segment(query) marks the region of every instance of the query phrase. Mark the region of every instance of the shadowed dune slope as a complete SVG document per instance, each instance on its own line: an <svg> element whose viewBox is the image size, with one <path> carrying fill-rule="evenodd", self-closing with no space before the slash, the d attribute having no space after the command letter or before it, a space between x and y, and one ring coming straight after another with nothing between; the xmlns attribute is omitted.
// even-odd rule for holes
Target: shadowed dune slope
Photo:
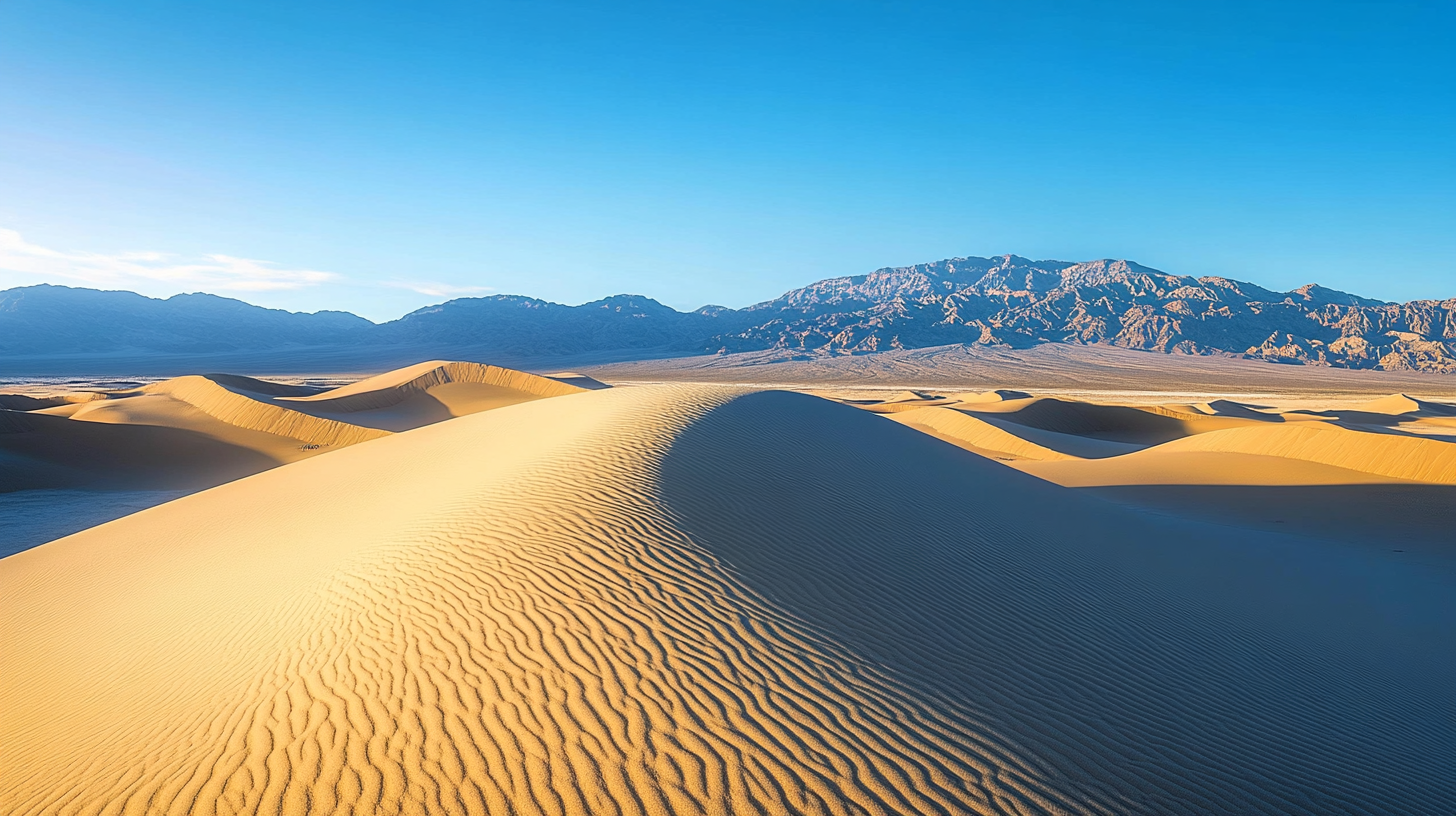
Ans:
<svg viewBox="0 0 1456 816"><path fill-rule="evenodd" d="M560 371L542 375L542 376L560 383L571 385L588 390L599 390L611 387L607 384L579 372L567 371Z"/></svg>
<svg viewBox="0 0 1456 816"><path fill-rule="evenodd" d="M356 446L197 494L1 560L0 809L8 813L1103 813L1439 813L1456 795L1447 749L1456 738L1451 696L1456 657L1429 644L1450 641L1456 613L1452 579L1359 550L1328 553L1254 536L1236 542L1138 515L1025 476L860 410L803 395L687 387L603 390L502 408Z"/></svg>
<svg viewBox="0 0 1456 816"><path fill-rule="evenodd" d="M317 387L285 384L228 374L183 376L124 391L91 392L43 398L0 394L0 411L9 406L25 409L0 424L0 492L49 488L90 488L150 490L201 489L322 453L457 416L529 400L582 392L584 388L521 372L478 364L427 362L322 394Z"/></svg>
<svg viewBox="0 0 1456 816"><path fill-rule="evenodd" d="M240 447L185 428L112 425L71 421L66 418L26 412L0 411L0 492L37 489L76 488L166 490L204 487L221 483L276 466L278 461L261 451Z"/></svg>
<svg viewBox="0 0 1456 816"><path fill-rule="evenodd" d="M1016 424L1062 434L1144 445L1164 443L1191 434L1226 428L1243 426L1260 421L1243 418L1186 414L1170 408L1158 406L1133 407L1097 404L1047 398L1009 400L999 403L990 403L957 405L955 409L977 414L986 413Z"/></svg>

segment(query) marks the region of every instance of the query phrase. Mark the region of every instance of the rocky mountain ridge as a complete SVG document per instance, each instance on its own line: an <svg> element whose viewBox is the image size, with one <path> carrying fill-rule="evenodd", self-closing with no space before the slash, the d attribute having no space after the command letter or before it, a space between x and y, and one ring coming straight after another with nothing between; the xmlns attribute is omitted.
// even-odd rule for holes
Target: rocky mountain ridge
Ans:
<svg viewBox="0 0 1456 816"><path fill-rule="evenodd" d="M998 258L960 258L906 267L881 269L864 276L825 280L745 310L769 318L745 331L717 338L720 350L732 352L777 348L827 349L852 353L963 343L1023 347L1045 342L1102 344L1167 353L1235 355L1281 362L1393 370L1456 371L1456 300L1387 303L1311 284L1289 292L1276 292L1229 278L1177 276L1120 259L1077 263L1036 261L1009 255Z"/></svg>
<svg viewBox="0 0 1456 816"><path fill-rule="evenodd" d="M431 355L436 350L527 359L599 354L669 356L775 350L809 354L856 354L960 344L1023 348L1045 343L1105 345L1162 353L1234 356L1277 362L1355 368L1456 373L1456 299L1387 303L1312 284L1284 293L1228 278L1179 276L1123 260L1039 261L1008 255L992 258L957 258L820 281L742 310L711 306L683 313L641 295L618 295L575 307L514 295L455 299L379 325L344 312L289 313L208 295L182 295L160 301L131 293L39 286L0 291L0 355L88 354L129 350L174 354L327 347L386 347Z"/></svg>

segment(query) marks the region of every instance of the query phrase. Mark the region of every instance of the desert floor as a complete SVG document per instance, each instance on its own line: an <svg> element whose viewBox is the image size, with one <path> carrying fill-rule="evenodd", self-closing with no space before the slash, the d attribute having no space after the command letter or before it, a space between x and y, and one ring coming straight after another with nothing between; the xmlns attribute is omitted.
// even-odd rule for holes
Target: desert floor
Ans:
<svg viewBox="0 0 1456 816"><path fill-rule="evenodd" d="M767 356L638 362L535 374L472 363L430 362L367 377L346 371L255 378L227 375L11 383L0 403L0 811L7 813L1307 813L1448 813L1456 784L1456 378L1326 370L1109 351L972 352L944 349L829 360Z"/></svg>

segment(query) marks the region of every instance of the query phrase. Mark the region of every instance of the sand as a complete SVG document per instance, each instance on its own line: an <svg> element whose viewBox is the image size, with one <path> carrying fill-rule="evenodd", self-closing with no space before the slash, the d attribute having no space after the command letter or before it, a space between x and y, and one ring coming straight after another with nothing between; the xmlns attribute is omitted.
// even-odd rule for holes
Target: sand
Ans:
<svg viewBox="0 0 1456 816"><path fill-rule="evenodd" d="M358 443L171 502L0 560L0 769L0 810L9 813L1440 813L1456 796L1449 746L1456 743L1456 654L1437 645L1456 636L1456 573L1423 568L1398 554L1150 516L1038 479L853 406L804 395L692 385L596 390L528 401Z"/></svg>
<svg viewBox="0 0 1456 816"><path fill-rule="evenodd" d="M1167 396L1181 393L1199 402L1218 395L1241 402L1258 402L1267 396L1306 396L1321 402L1340 399L1355 404L1399 392L1438 402L1456 403L1456 376L1414 372L1369 371L1282 364L1226 357L1152 353L1115 347L1048 343L1025 349L959 345L887 351L863 355L821 354L789 349L613 363L580 369L607 383L696 382L799 389L847 388L925 391L939 389L948 394L1008 389L1097 401L1182 401Z"/></svg>
<svg viewBox="0 0 1456 816"><path fill-rule="evenodd" d="M229 374L189 375L120 390L63 393L46 396L0 395L0 492L31 489L198 490L334 450L447 419L527 401L607 387L571 373L565 381L477 363L430 361L332 388L282 383Z"/></svg>
<svg viewBox="0 0 1456 816"><path fill-rule="evenodd" d="M318 394L278 398L278 402L291 410L322 417L333 417L354 425L393 431L402 431L451 418L532 400L569 394L605 385L569 372L565 377L545 377L495 366L463 362L429 361L366 379Z"/></svg>

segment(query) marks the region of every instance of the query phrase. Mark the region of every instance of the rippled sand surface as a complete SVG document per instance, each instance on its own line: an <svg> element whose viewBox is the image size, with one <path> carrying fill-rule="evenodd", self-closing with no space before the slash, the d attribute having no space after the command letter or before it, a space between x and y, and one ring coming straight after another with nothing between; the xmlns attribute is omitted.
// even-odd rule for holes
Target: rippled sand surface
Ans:
<svg viewBox="0 0 1456 816"><path fill-rule="evenodd" d="M1328 548L1139 514L1035 478L867 411L804 395L698 386L654 386L577 393L504 407L369 441L208 490L0 560L0 811L7 813L1158 813L1442 813L1456 797L1456 656L1435 644L1456 642L1456 577L1368 550Z"/></svg>

